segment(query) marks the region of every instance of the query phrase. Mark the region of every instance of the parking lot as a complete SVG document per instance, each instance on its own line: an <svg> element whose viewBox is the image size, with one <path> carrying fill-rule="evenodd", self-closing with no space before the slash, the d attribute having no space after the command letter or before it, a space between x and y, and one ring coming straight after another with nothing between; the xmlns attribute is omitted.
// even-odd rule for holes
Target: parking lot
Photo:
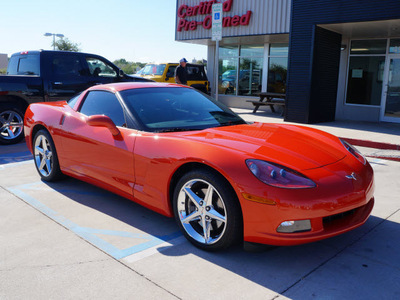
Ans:
<svg viewBox="0 0 400 300"><path fill-rule="evenodd" d="M398 176L400 169L400 162L375 159L370 160L375 172L376 184L375 207L370 218L364 226L342 236L311 244L292 247L275 247L248 252L238 246L223 252L209 253L197 249L184 239L173 219L166 218L125 199L95 187L71 178L55 183L46 183L40 180L25 144L21 143L13 146L1 146L0 154L0 299L16 299L69 298L80 299L95 298L104 299L115 297L122 299L202 299L208 297L225 299L400 299L400 188Z"/></svg>

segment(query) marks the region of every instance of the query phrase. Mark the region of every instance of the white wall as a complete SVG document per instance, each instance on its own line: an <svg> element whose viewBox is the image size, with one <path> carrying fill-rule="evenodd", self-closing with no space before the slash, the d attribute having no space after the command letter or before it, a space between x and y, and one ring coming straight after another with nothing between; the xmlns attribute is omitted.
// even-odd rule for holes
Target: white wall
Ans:
<svg viewBox="0 0 400 300"><path fill-rule="evenodd" d="M243 16L248 11L252 11L249 25L245 26L238 26L224 27L221 34L225 37L232 37L254 35L263 35L289 33L290 27L291 5L292 0L233 0L230 12L223 12L223 17L231 17L235 15ZM204 29L202 25L197 25L196 30L188 30L176 31L176 40L191 40L211 38L211 29ZM201 1L197 0L177 0L177 9L182 5L186 5L190 7L198 6ZM189 22L193 21L202 22L207 15L202 15L198 14L194 16L187 16L183 19ZM179 25L178 10L176 13L176 24ZM227 2L225 0L219 2Z"/></svg>
<svg viewBox="0 0 400 300"><path fill-rule="evenodd" d="M8 62L8 58L7 54L0 54L0 69L7 68Z"/></svg>

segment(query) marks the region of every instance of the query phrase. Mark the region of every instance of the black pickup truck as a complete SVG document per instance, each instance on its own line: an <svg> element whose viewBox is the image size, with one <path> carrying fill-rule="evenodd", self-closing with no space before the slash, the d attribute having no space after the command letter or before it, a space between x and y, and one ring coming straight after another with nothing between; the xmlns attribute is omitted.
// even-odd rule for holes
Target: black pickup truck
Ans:
<svg viewBox="0 0 400 300"><path fill-rule="evenodd" d="M144 78L127 75L108 60L98 55L76 52L39 50L41 51L29 51L13 54L10 59L7 70L7 75L0 75L0 145L17 143L23 139L23 121L24 113L29 104L36 102L66 100L71 98L78 93L93 85L117 82L134 81L152 81Z"/></svg>

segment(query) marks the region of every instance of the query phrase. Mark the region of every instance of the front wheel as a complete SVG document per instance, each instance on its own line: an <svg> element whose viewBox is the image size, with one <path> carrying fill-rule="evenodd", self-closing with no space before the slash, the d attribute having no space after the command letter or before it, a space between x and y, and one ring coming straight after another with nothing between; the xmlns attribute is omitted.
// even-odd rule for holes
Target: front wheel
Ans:
<svg viewBox="0 0 400 300"><path fill-rule="evenodd" d="M14 144L20 142L24 137L23 122L23 118L24 114L18 109L10 106L6 106L4 107L0 107L0 144L6 145L10 144Z"/></svg>
<svg viewBox="0 0 400 300"><path fill-rule="evenodd" d="M202 249L212 251L224 249L239 241L242 235L242 217L239 202L234 192L227 182L215 173L205 170L190 171L180 179L174 191L174 200L173 204L175 217L178 224L187 239L196 246Z"/></svg>
<svg viewBox="0 0 400 300"><path fill-rule="evenodd" d="M34 138L33 143L34 160L36 168L39 174L43 180L48 181L55 181L61 178L62 174L60 170L59 163L55 146L53 141L50 135L47 131L42 129L37 132Z"/></svg>

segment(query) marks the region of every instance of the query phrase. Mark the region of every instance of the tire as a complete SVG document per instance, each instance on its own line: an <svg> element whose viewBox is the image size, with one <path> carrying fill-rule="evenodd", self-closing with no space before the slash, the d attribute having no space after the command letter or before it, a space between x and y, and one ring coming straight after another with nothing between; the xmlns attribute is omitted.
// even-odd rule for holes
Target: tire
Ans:
<svg viewBox="0 0 400 300"><path fill-rule="evenodd" d="M242 217L239 202L236 195L231 187L220 175L209 171L200 169L186 174L179 180L174 191L173 206L175 218L180 228L187 239L198 248L209 251L215 251L225 249L240 241L243 235Z"/></svg>
<svg viewBox="0 0 400 300"><path fill-rule="evenodd" d="M42 179L42 180L50 182L52 181L56 181L62 178L63 175L60 170L58 158L55 146L53 141L50 135L46 130L42 129L37 132L34 138L33 142L34 162L37 170Z"/></svg>
<svg viewBox="0 0 400 300"><path fill-rule="evenodd" d="M204 93L207 93L207 89L205 85L203 84L193 84L190 86Z"/></svg>
<svg viewBox="0 0 400 300"><path fill-rule="evenodd" d="M23 121L24 116L23 112L16 108L9 105L0 106L0 144L4 145L15 144L19 142L24 138L24 134Z"/></svg>

